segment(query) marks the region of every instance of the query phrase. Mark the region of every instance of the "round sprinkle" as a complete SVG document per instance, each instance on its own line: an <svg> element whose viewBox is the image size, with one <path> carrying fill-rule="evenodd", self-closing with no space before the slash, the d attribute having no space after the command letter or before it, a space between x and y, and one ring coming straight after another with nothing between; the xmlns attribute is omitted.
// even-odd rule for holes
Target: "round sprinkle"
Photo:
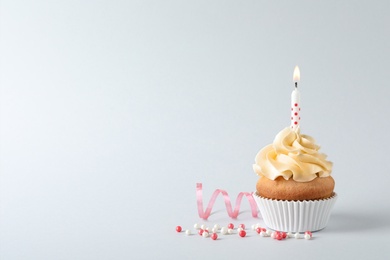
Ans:
<svg viewBox="0 0 390 260"><path fill-rule="evenodd" d="M177 226L176 229L177 232L181 232L182 231L182 227L181 226Z"/></svg>
<svg viewBox="0 0 390 260"><path fill-rule="evenodd" d="M239 224L239 228L242 228L244 231L245 227L245 224Z"/></svg>
<svg viewBox="0 0 390 260"><path fill-rule="evenodd" d="M214 224L216 225L212 226L218 230L220 229L220 225L218 224Z"/></svg>
<svg viewBox="0 0 390 260"><path fill-rule="evenodd" d="M228 228L227 232L228 234L232 234L233 233L233 229L229 228Z"/></svg>
<svg viewBox="0 0 390 260"><path fill-rule="evenodd" d="M191 235L191 230L188 230L188 228L185 232L185 234L188 235L186 236Z"/></svg>
<svg viewBox="0 0 390 260"><path fill-rule="evenodd" d="M211 239L214 240L215 240L219 237L218 236L216 233L212 233L211 235Z"/></svg>
<svg viewBox="0 0 390 260"><path fill-rule="evenodd" d="M234 224L233 223L229 223L227 227L230 229L234 229Z"/></svg>
<svg viewBox="0 0 390 260"><path fill-rule="evenodd" d="M211 231L213 232L211 233L217 233L218 232L218 228L214 227L213 227Z"/></svg>
<svg viewBox="0 0 390 260"><path fill-rule="evenodd" d="M239 233L240 238L241 237L245 237L246 235L246 231L245 230L241 230Z"/></svg>
<svg viewBox="0 0 390 260"><path fill-rule="evenodd" d="M203 223L200 227L202 229L206 229L206 227Z"/></svg>
<svg viewBox="0 0 390 260"><path fill-rule="evenodd" d="M257 229L256 227L256 231L259 235L262 231L262 230L259 226Z"/></svg>
<svg viewBox="0 0 390 260"><path fill-rule="evenodd" d="M220 232L222 233L220 234L226 235L228 231L228 228L226 227L222 227Z"/></svg>
<svg viewBox="0 0 390 260"><path fill-rule="evenodd" d="M197 223L195 223L194 226L195 229L200 229L200 225Z"/></svg>
<svg viewBox="0 0 390 260"><path fill-rule="evenodd" d="M207 238L209 236L209 232L203 232L202 235L202 237Z"/></svg>
<svg viewBox="0 0 390 260"><path fill-rule="evenodd" d="M297 239L300 239L301 237L299 233L297 233L299 232L295 233L294 237Z"/></svg>
<svg viewBox="0 0 390 260"><path fill-rule="evenodd" d="M202 235L204 232L204 230L203 229L199 229L198 233L200 234L198 235Z"/></svg>
<svg viewBox="0 0 390 260"><path fill-rule="evenodd" d="M308 234L305 234L304 237L306 240L310 240L311 238L312 237Z"/></svg>

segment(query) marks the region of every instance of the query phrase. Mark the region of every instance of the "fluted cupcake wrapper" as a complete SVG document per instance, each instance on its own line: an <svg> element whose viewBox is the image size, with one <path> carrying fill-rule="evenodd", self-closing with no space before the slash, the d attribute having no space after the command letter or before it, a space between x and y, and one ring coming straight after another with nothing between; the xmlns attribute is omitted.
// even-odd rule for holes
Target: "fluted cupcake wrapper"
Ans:
<svg viewBox="0 0 390 260"><path fill-rule="evenodd" d="M264 198L259 196L254 193L253 195L266 225L270 228L274 230L288 232L294 232L317 231L325 228L328 222L332 208L337 199L337 194L335 193L331 198L320 200L298 201L275 200Z"/></svg>

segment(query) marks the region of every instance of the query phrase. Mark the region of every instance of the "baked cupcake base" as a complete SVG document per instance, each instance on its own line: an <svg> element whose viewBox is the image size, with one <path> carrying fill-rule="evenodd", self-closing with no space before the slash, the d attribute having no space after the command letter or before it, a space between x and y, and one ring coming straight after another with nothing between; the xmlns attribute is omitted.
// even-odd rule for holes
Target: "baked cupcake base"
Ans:
<svg viewBox="0 0 390 260"><path fill-rule="evenodd" d="M331 211L337 199L337 195L335 192L330 198L318 200L291 201L285 200L275 200L262 197L254 193L253 196L257 204L265 224L271 229L279 231L292 232L318 231L326 227L330 216Z"/></svg>
<svg viewBox="0 0 390 260"><path fill-rule="evenodd" d="M274 180L271 180L265 177L260 177L258 181L256 186L257 194L262 197L283 200L317 200L324 199L328 198L332 196L335 185L334 179L330 176L326 177L318 177L308 182L298 182L293 180L293 178L286 180L282 177L279 177Z"/></svg>

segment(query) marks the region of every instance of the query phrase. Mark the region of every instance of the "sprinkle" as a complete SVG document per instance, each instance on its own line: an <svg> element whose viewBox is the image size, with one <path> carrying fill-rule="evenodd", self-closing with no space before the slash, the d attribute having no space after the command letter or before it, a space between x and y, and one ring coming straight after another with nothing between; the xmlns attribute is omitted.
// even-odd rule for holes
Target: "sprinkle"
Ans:
<svg viewBox="0 0 390 260"><path fill-rule="evenodd" d="M241 237L245 237L246 235L246 231L245 230L241 230L240 232L239 230L239 236Z"/></svg>
<svg viewBox="0 0 390 260"><path fill-rule="evenodd" d="M220 234L226 235L228 231L228 228L226 227L222 227L220 232L222 233Z"/></svg>

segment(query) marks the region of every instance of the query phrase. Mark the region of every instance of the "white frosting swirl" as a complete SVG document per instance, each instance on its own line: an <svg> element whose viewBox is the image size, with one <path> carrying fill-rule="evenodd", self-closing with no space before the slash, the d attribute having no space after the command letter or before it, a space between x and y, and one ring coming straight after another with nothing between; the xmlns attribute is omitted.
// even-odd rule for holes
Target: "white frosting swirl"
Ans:
<svg viewBox="0 0 390 260"><path fill-rule="evenodd" d="M317 152L321 148L315 142L313 138L307 135L301 135L299 129L293 130L289 128L285 128L276 135L273 144L268 145L259 151L255 159L255 163L253 166L254 171L260 176L264 176L274 181L277 177L281 176L286 180L292 177L294 181L301 182L308 182L318 177L326 177L330 176L333 166L332 162L326 160L327 155Z"/></svg>

